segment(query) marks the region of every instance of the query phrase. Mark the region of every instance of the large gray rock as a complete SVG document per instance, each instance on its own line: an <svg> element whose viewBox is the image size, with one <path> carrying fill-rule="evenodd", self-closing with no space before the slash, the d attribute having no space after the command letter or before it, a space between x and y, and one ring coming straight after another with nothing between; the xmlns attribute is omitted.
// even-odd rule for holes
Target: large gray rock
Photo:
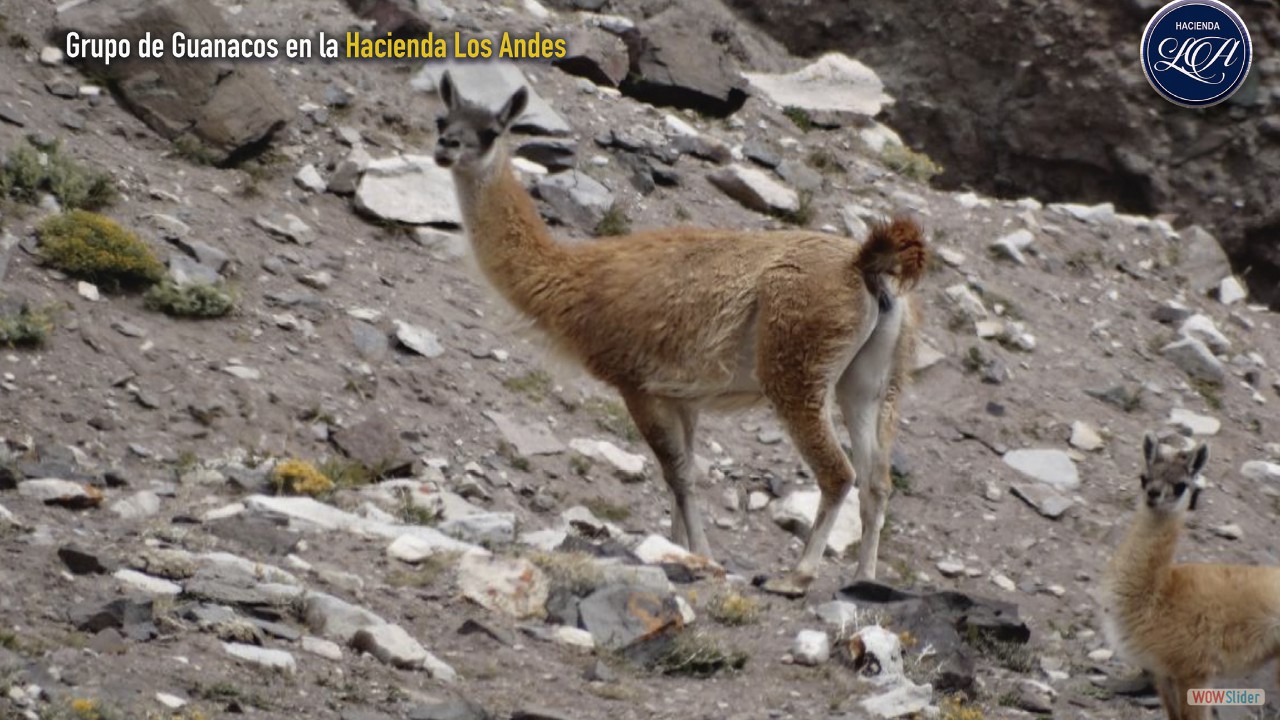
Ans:
<svg viewBox="0 0 1280 720"><path fill-rule="evenodd" d="M462 217L450 171L439 167L430 156L406 155L368 162L355 193L355 206L360 212L379 220L416 225L432 224L447 225L461 225Z"/></svg>
<svg viewBox="0 0 1280 720"><path fill-rule="evenodd" d="M741 108L747 97L747 84L730 53L710 46L717 29L715 20L695 3L681 3L646 20L633 33L626 36L631 50L631 72L621 86L624 94L650 104L692 109L702 113L722 117L727 116Z"/></svg>
<svg viewBox="0 0 1280 720"><path fill-rule="evenodd" d="M86 73L110 83L124 104L154 131L170 141L186 136L199 143L217 164L227 163L266 143L292 116L264 64L252 62L198 61L174 57L171 51L159 59L140 59L136 50L143 35L150 31L166 38L181 30L188 38L224 38L238 35L209 0L99 0L91 3L66 3L69 8L57 15L55 32L59 45L70 30L91 37L129 38L135 50L130 58L117 58L108 64L92 59L77 61Z"/></svg>
<svg viewBox="0 0 1280 720"><path fill-rule="evenodd" d="M577 170L545 176L536 184L536 192L551 208L555 216L562 221L589 230L595 228L614 203L613 194L602 184L590 176Z"/></svg>
<svg viewBox="0 0 1280 720"><path fill-rule="evenodd" d="M505 415L494 411L488 411L484 414L495 424L506 441L511 444L520 456L549 455L563 453L567 447L556 438L547 424L542 422L522 425L514 421Z"/></svg>
<svg viewBox="0 0 1280 720"><path fill-rule="evenodd" d="M567 53L565 57L555 61L555 65L569 74L588 78L596 84L616 87L626 78L629 68L628 50L624 42L616 36L598 28L582 27L571 32L567 39Z"/></svg>
<svg viewBox="0 0 1280 720"><path fill-rule="evenodd" d="M381 415L374 415L360 423L334 431L331 436L333 444L349 458L359 463L377 478L401 476L411 472L416 458L402 440L398 430L390 420Z"/></svg>
<svg viewBox="0 0 1280 720"><path fill-rule="evenodd" d="M1224 366L1204 343L1193 337L1183 337L1183 338L1162 348L1161 353L1190 377L1212 383L1220 384L1225 380L1226 374Z"/></svg>
<svg viewBox="0 0 1280 720"><path fill-rule="evenodd" d="M816 490L796 490L772 506L772 518L778 526L802 538L807 538L816 518L821 492ZM828 538L826 550L838 557L843 556L847 549L859 541L862 533L859 498L857 492L849 492L837 513L835 524Z"/></svg>
<svg viewBox="0 0 1280 720"><path fill-rule="evenodd" d="M846 112L870 118L876 116L892 99L885 93L883 84L875 72L862 63L841 53L828 53L801 69L791 73L745 73L752 86L780 107L797 107L811 112L826 111Z"/></svg>
<svg viewBox="0 0 1280 720"><path fill-rule="evenodd" d="M683 618L673 596L659 594L629 585L609 585L599 589L581 601L579 607L583 626L592 636L598 646L615 650L625 648L637 642L683 626Z"/></svg>
<svg viewBox="0 0 1280 720"><path fill-rule="evenodd" d="M1193 225L1181 231L1181 261L1176 268L1176 272L1185 279L1191 290L1198 295L1203 295L1212 289L1216 289L1224 278L1231 276L1232 270L1228 256L1215 237L1199 225Z"/></svg>
<svg viewBox="0 0 1280 720"><path fill-rule="evenodd" d="M465 102L497 112L522 85L529 89L529 97L525 111L512 126L515 131L546 135L571 135L572 128L529 83L517 65L504 61L490 61L481 63L461 61L427 63L411 82L414 89L426 92L436 92L441 75L448 70L459 95Z"/></svg>

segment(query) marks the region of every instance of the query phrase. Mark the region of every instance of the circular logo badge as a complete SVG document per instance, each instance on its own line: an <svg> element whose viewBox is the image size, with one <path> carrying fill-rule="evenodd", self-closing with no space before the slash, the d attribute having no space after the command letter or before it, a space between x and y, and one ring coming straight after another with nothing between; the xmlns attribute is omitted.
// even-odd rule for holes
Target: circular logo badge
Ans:
<svg viewBox="0 0 1280 720"><path fill-rule="evenodd" d="M1154 89L1168 101L1184 107L1195 108L1208 107L1223 102L1238 90L1247 78L1252 59L1252 45L1246 25L1236 12L1219 0L1174 0L1157 12L1147 25L1141 41L1141 62L1146 77Z"/></svg>

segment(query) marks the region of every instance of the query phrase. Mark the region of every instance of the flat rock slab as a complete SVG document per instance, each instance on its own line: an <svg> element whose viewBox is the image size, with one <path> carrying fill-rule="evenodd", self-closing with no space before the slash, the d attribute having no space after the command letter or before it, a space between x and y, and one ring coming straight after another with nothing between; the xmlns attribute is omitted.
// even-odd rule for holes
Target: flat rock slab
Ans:
<svg viewBox="0 0 1280 720"><path fill-rule="evenodd" d="M450 538L434 528L418 525L406 525L381 521L362 517L319 502L311 498L256 495L245 499L244 503L248 511L289 518L291 527L308 530L341 530L362 536L380 537L393 540L407 535L419 538L440 548L452 551L487 555L488 551L474 545Z"/></svg>
<svg viewBox="0 0 1280 720"><path fill-rule="evenodd" d="M1060 491L1068 491L1076 489L1080 483L1078 470L1074 462L1067 453L1052 449L1021 449L1007 452L1002 458L1006 465L1029 477L1044 483Z"/></svg>
<svg viewBox="0 0 1280 720"><path fill-rule="evenodd" d="M1213 417L1199 414L1183 408L1173 408L1170 412L1170 416L1166 423L1194 435L1199 436L1216 436L1221 429L1221 421Z"/></svg>
<svg viewBox="0 0 1280 720"><path fill-rule="evenodd" d="M290 119L291 114L264 63L242 62L194 62L167 54L159 59L142 59L135 52L130 58L115 58L109 65L97 60L80 61L85 71L108 82L130 111L166 140L192 135L217 164L224 164L264 143ZM189 38L220 38L238 35L214 4L205 0L101 0L77 4L56 16L56 45L63 45L62 38L72 30L89 37L128 38L136 49L145 33L164 29L164 36L180 30Z"/></svg>
<svg viewBox="0 0 1280 720"><path fill-rule="evenodd" d="M444 354L445 350L437 335L432 331L400 321L395 321L395 336L401 346L421 356L433 359L439 357Z"/></svg>
<svg viewBox="0 0 1280 720"><path fill-rule="evenodd" d="M506 441L511 444L519 455L525 457L540 455L552 455L562 453L568 448L555 437L551 429L546 423L540 422L523 425L516 422L504 414L486 410L485 415L495 424Z"/></svg>
<svg viewBox="0 0 1280 720"><path fill-rule="evenodd" d="M1049 519L1059 519L1074 503L1071 499L1059 493L1051 487L1043 484L1021 483L1012 485L1011 490L1013 494L1023 500L1040 514Z"/></svg>
<svg viewBox="0 0 1280 720"><path fill-rule="evenodd" d="M490 61L482 63L461 61L427 63L411 82L414 89L434 93L444 72L448 71L459 96L464 102L484 108L496 114L520 87L527 87L529 94L526 109L513 125L513 129L519 132L547 135L570 135L573 129L528 82L520 68L512 62Z"/></svg>
<svg viewBox="0 0 1280 720"><path fill-rule="evenodd" d="M739 164L730 166L708 175L708 180L716 187L749 209L764 213L794 212L799 209L800 203L798 193L775 180L763 171L757 168Z"/></svg>
<svg viewBox="0 0 1280 720"><path fill-rule="evenodd" d="M355 193L355 206L359 211L376 219L414 225L439 224L456 226L462 224L462 216L450 171L438 166L432 157L423 155L407 155L370 161L366 167Z"/></svg>
<svg viewBox="0 0 1280 720"><path fill-rule="evenodd" d="M1190 377L1194 379L1217 384L1224 383L1226 376L1226 371L1222 363L1205 343L1194 337L1184 337L1180 340L1169 344L1162 348L1160 352Z"/></svg>
<svg viewBox="0 0 1280 720"><path fill-rule="evenodd" d="M35 499L48 505L57 505L74 509L94 508L102 503L104 496L100 491L93 487L82 483L53 478L26 480L18 484L19 496Z"/></svg>
<svg viewBox="0 0 1280 720"><path fill-rule="evenodd" d="M257 646L238 643L224 643L223 648L229 655L261 668L282 672L289 675L295 674L297 669L296 662L293 656L286 651L263 648Z"/></svg>
<svg viewBox="0 0 1280 720"><path fill-rule="evenodd" d="M752 87L781 107L797 107L811 112L824 111L846 112L871 118L894 100L884 91L884 85L876 73L864 64L840 53L828 53L800 70L787 74L745 73Z"/></svg>
<svg viewBox="0 0 1280 720"><path fill-rule="evenodd" d="M557 218L566 223L590 230L595 228L614 203L613 195L604 185L585 173L575 170L546 176L538 182L535 189L538 196L548 204Z"/></svg>

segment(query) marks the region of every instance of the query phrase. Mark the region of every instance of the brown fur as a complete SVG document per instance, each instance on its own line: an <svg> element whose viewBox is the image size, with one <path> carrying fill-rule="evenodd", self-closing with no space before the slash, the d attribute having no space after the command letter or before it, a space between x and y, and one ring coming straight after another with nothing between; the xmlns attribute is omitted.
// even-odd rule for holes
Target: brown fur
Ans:
<svg viewBox="0 0 1280 720"><path fill-rule="evenodd" d="M1144 493L1129 533L1110 562L1106 579L1106 594L1109 604L1108 630L1119 650L1153 675L1169 720L1199 720L1209 717L1208 708L1187 705L1187 689L1206 688L1216 677L1247 675L1270 660L1280 658L1280 568L1214 564L1173 564L1173 556L1189 503L1194 473L1188 471L1195 453L1162 446L1148 436L1148 463L1144 478Z"/></svg>
<svg viewBox="0 0 1280 720"><path fill-rule="evenodd" d="M849 407L873 409L869 425L872 457L854 457L865 465L863 515L866 522L859 575L874 577L876 541L889 491L889 447L896 429L896 406L912 360L916 312L907 290L919 280L926 257L920 229L908 218L875 227L862 247L846 238L803 230L759 232L674 227L572 245L554 241L526 191L512 173L502 141L491 151L469 140L461 125L485 125L472 108L454 101L451 83L441 90L452 111L444 124L436 158L451 166L477 262L490 283L564 353L577 359L591 374L618 389L675 495L674 538L700 554L709 552L692 488L693 439L699 410L769 400L818 481L824 500L800 565L784 586L799 591L812 579L837 508L854 481L854 470L837 441L829 412L835 386L847 389ZM524 101L517 95L512 101L517 112Z"/></svg>

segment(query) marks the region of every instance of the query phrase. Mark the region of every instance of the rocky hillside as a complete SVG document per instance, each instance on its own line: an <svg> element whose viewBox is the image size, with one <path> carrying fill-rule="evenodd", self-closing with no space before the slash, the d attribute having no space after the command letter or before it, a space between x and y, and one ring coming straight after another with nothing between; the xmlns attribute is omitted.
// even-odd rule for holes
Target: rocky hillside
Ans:
<svg viewBox="0 0 1280 720"><path fill-rule="evenodd" d="M882 76L898 102L886 112L890 123L914 146L925 150L945 167L940 186L971 189L1013 198L1024 196L1089 203L1110 202L1127 212L1168 215L1177 227L1200 223L1220 237L1235 266L1258 297L1280 308L1280 84L1280 7L1272 0L1233 3L1250 28L1255 60L1248 82L1227 104L1193 113L1162 101L1148 86L1138 61L1138 47L1145 24L1164 3L1153 0L1060 0L995 4L965 0L938 7L932 2L891 0L854 3L812 3L802 0L730 0L730 4L801 56L837 50L855 54Z"/></svg>
<svg viewBox="0 0 1280 720"><path fill-rule="evenodd" d="M1210 442L1209 485L1179 554L1190 559L1276 564L1280 486L1280 318L1250 298L1211 232L1116 210L1131 203L1121 188L1080 205L934 189L938 164L897 140L902 103L856 56L796 57L719 5L636 0L495 3L431 0L418 6L334 2L150 3L152 15L129 16L130 0L4 5L0 119L0 595L0 718L447 718L451 719L1004 717L1153 718L1151 687L1109 650L1100 632L1098 582L1136 492L1142 430L1153 428ZM449 178L430 161L440 66L381 62L113 63L111 68L71 65L50 43L69 31L111 23L121 34L157 26L275 38L385 26L570 35L572 56L558 65L458 66L459 88L488 103L526 80L538 96L519 122L519 172L557 233L571 243L680 223L756 229L804 226L859 238L883 214L910 212L926 227L936 258L922 287L923 342L904 407L878 585L850 584L857 512L836 534L820 579L804 601L762 596L749 581L795 562L817 488L767 408L706 419L698 440L702 500L712 521L713 564L669 545L669 495L616 396L548 357L471 270ZM1273 673L1234 684L1277 691Z"/></svg>

